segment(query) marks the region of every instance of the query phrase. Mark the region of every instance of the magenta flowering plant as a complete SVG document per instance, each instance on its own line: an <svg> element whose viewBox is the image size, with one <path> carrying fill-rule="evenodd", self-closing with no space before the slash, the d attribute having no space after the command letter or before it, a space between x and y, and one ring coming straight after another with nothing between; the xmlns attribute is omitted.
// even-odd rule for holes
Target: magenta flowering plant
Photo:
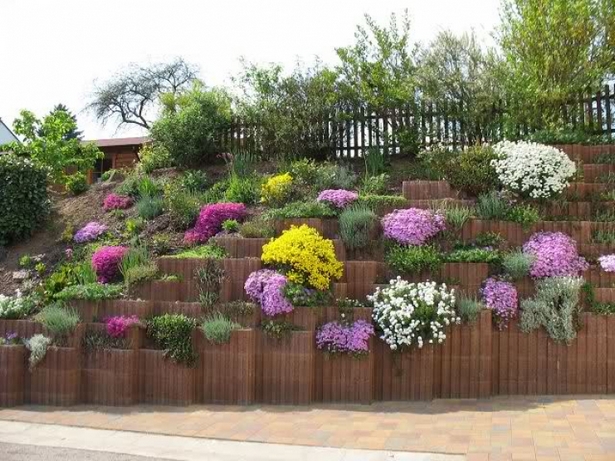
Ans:
<svg viewBox="0 0 615 461"><path fill-rule="evenodd" d="M335 321L327 323L318 329L316 333L316 341L317 347L330 353L343 353L355 355L363 355L369 353L369 338L374 335L374 328L372 324L364 320L358 320L351 324L345 324Z"/></svg>
<svg viewBox="0 0 615 461"><path fill-rule="evenodd" d="M94 241L108 230L108 227L104 224L93 221L88 223L82 228L77 231L74 236L75 242L80 243L84 243Z"/></svg>
<svg viewBox="0 0 615 461"><path fill-rule="evenodd" d="M288 281L285 276L275 271L268 269L262 269L251 273L244 285L245 291L252 300L259 303L263 312L268 316L272 316L293 312L293 306L284 294L284 289Z"/></svg>
<svg viewBox="0 0 615 461"><path fill-rule="evenodd" d="M343 209L354 202L358 199L358 194L355 192L343 189L328 189L321 192L317 197L317 201L327 203L339 209Z"/></svg>
<svg viewBox="0 0 615 461"><path fill-rule="evenodd" d="M482 300L486 307L491 310L495 318L498 328L502 329L506 328L510 320L516 317L518 310L518 294L515 286L511 283L493 278L489 278L484 283L481 289Z"/></svg>
<svg viewBox="0 0 615 461"><path fill-rule="evenodd" d="M108 211L118 209L126 209L133 205L133 199L128 196L119 195L114 193L111 193L106 196L103 203L103 210Z"/></svg>
<svg viewBox="0 0 615 461"><path fill-rule="evenodd" d="M110 317L105 320L106 331L108 335L114 338L120 338L125 337L127 332L130 327L140 324L140 321L138 317L134 315L130 316L116 316Z"/></svg>
<svg viewBox="0 0 615 461"><path fill-rule="evenodd" d="M607 272L615 272L615 254L610 254L612 255L604 255L598 258L598 260L602 269L603 270Z"/></svg>
<svg viewBox="0 0 615 461"><path fill-rule="evenodd" d="M585 259L579 256L577 251L576 242L569 236L560 232L540 232L532 235L529 241L524 244L523 249L524 253L530 254L535 258L530 270L530 275L534 278L540 278L562 276L578 276L589 267Z"/></svg>
<svg viewBox="0 0 615 461"><path fill-rule="evenodd" d="M426 209L411 208L392 211L393 212L383 217L382 222L385 237L403 245L422 245L440 232L446 230L445 217L439 212L435 212Z"/></svg>
<svg viewBox="0 0 615 461"><path fill-rule="evenodd" d="M195 226L185 233L184 240L189 243L196 243L205 242L222 230L222 225L224 221L231 220L241 221L246 215L246 208L244 204L240 203L217 203L204 206L201 210Z"/></svg>
<svg viewBox="0 0 615 461"><path fill-rule="evenodd" d="M97 275L98 281L102 283L108 283L114 280L119 275L119 266L124 256L128 250L128 248L121 246L104 246L95 251L92 257L92 265Z"/></svg>

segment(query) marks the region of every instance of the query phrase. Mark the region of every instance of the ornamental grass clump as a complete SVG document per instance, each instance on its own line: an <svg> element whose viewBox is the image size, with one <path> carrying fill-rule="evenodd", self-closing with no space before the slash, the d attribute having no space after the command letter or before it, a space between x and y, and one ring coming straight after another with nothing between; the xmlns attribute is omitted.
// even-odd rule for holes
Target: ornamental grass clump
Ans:
<svg viewBox="0 0 615 461"><path fill-rule="evenodd" d="M98 281L102 283L108 283L118 278L120 271L120 265L124 256L128 251L128 247L118 246L104 246L95 251L92 257L92 266L96 273Z"/></svg>
<svg viewBox="0 0 615 461"><path fill-rule="evenodd" d="M75 233L74 237L74 241L78 243L83 243L90 242L95 240L102 235L108 230L108 226L104 224L92 221L88 223L82 228Z"/></svg>
<svg viewBox="0 0 615 461"><path fill-rule="evenodd" d="M610 254L612 255L604 255L598 258L598 259L600 266L604 271L609 272L615 272L615 254Z"/></svg>
<svg viewBox="0 0 615 461"><path fill-rule="evenodd" d="M282 314L293 312L293 306L290 302L284 295L284 289L287 283L287 278L281 274L273 270L267 269L252 272L245 283L244 288L249 297L255 302L259 303L263 312L266 315L271 317Z"/></svg>
<svg viewBox="0 0 615 461"><path fill-rule="evenodd" d="M426 243L435 236L446 229L445 218L442 214L429 210L414 208L396 210L382 218L382 224L385 237L398 243L404 245L422 245Z"/></svg>
<svg viewBox="0 0 615 461"><path fill-rule="evenodd" d="M503 329L507 327L510 320L516 317L518 310L518 295L515 286L511 283L493 278L490 278L485 281L481 290L482 301L486 307L492 311L499 329Z"/></svg>
<svg viewBox="0 0 615 461"><path fill-rule="evenodd" d="M361 356L369 353L369 338L374 335L374 328L372 324L364 320L358 320L351 324L345 324L335 321L327 323L318 329L316 333L316 343L318 348L332 354L349 354L355 356Z"/></svg>
<svg viewBox="0 0 615 461"><path fill-rule="evenodd" d="M305 225L298 227L293 225L289 230L285 230L280 237L271 240L268 244L264 245L261 258L264 264L278 267L286 276L289 281L308 286L320 290L327 290L333 280L339 279L343 272L343 264L336 259L333 241L324 238L314 229Z"/></svg>
<svg viewBox="0 0 615 461"><path fill-rule="evenodd" d="M194 227L185 233L184 240L189 243L198 243L205 242L222 230L222 225L224 221L231 220L241 221L245 217L246 211L245 205L241 203L218 203L204 206L201 210L198 218Z"/></svg>
<svg viewBox="0 0 615 461"><path fill-rule="evenodd" d="M338 209L343 209L355 202L358 198L358 194L355 192L342 189L329 189L321 192L317 197L317 201L322 202L329 204Z"/></svg>
<svg viewBox="0 0 615 461"><path fill-rule="evenodd" d="M133 199L129 196L120 195L113 193L106 195L103 204L103 209L106 211L121 209L126 209L131 207L133 203Z"/></svg>
<svg viewBox="0 0 615 461"><path fill-rule="evenodd" d="M505 188L524 197L536 199L548 199L563 192L568 186L570 181L576 172L576 165L565 153L555 147L529 142L521 141L517 142L503 141L493 146L498 158L492 162L499 179Z"/></svg>
<svg viewBox="0 0 615 461"><path fill-rule="evenodd" d="M560 232L542 232L533 234L528 242L524 244L523 249L524 253L531 255L535 258L530 270L531 277L536 278L540 278L562 276L577 276L587 269L588 265L585 259L579 256L577 251L576 242L569 236Z"/></svg>
<svg viewBox="0 0 615 461"><path fill-rule="evenodd" d="M373 318L382 339L387 343L392 350L396 350L416 345L420 349L426 344L442 344L446 338L445 330L450 324L460 323L460 318L455 315L455 297L454 290L449 290L445 284L439 284L432 282L411 283L399 278L390 281L390 285L383 289L378 288L373 295L368 296L368 300L373 302Z"/></svg>
<svg viewBox="0 0 615 461"><path fill-rule="evenodd" d="M502 266L504 273L511 277L514 280L519 280L529 275L530 271L535 260L535 257L520 250L515 250L503 256L502 261Z"/></svg>

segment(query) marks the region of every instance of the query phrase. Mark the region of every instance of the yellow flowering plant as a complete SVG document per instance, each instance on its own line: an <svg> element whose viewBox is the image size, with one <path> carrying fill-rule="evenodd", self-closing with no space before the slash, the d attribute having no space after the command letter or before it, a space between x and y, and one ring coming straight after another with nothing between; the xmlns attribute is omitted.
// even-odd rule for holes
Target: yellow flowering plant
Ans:
<svg viewBox="0 0 615 461"><path fill-rule="evenodd" d="M289 230L285 230L280 237L273 239L267 244L263 246L262 259L263 263L276 266L284 272L289 281L312 287L319 290L325 290L329 288L332 280L341 278L343 271L343 264L336 259L333 242L324 238L314 229L304 224L300 227L292 226Z"/></svg>
<svg viewBox="0 0 615 461"><path fill-rule="evenodd" d="M270 177L270 178L261 185L261 202L270 205L280 205L289 199L292 191L293 178L288 172Z"/></svg>

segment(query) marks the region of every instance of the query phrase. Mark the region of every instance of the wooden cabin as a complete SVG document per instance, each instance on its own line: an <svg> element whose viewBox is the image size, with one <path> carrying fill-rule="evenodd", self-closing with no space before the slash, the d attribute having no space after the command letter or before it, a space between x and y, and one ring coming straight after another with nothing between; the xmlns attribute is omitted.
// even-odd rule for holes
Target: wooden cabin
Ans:
<svg viewBox="0 0 615 461"><path fill-rule="evenodd" d="M152 140L148 137L131 137L127 138L101 139L83 141L83 143L95 143L98 147L105 155L103 159L98 160L94 169L88 174L88 182L93 183L99 181L103 173L112 169L131 168L139 159L138 153L142 146Z"/></svg>

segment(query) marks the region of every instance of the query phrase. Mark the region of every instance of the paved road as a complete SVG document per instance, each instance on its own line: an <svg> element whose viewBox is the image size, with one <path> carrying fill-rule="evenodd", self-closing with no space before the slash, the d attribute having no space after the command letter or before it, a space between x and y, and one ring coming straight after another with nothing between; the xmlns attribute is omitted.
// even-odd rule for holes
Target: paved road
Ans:
<svg viewBox="0 0 615 461"><path fill-rule="evenodd" d="M121 454L104 452L48 447L25 445L0 443L0 459L3 461L172 461L167 459L125 455Z"/></svg>

